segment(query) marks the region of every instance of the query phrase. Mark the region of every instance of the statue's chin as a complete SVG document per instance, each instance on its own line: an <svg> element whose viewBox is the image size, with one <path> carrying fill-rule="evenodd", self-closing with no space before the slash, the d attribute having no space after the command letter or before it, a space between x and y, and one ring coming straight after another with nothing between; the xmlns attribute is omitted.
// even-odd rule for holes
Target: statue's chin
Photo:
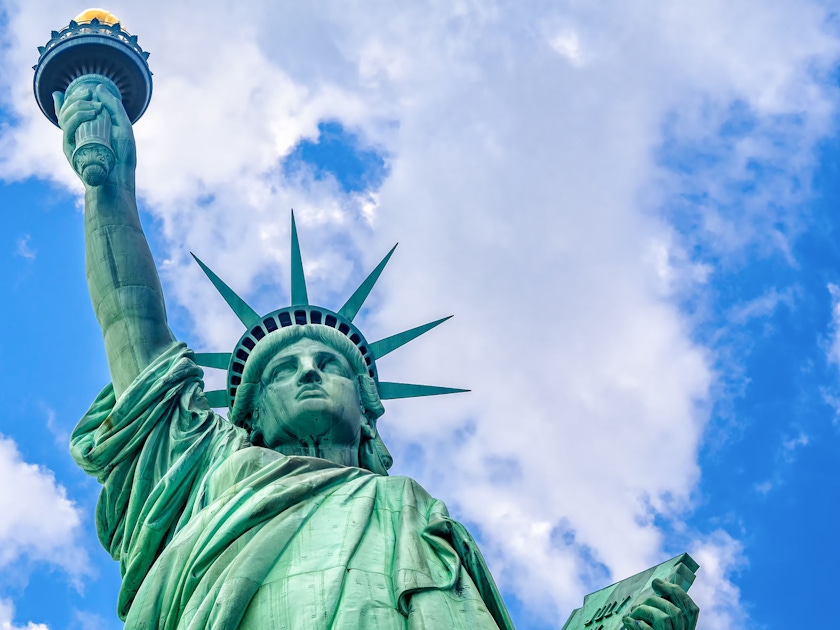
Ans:
<svg viewBox="0 0 840 630"><path fill-rule="evenodd" d="M84 182L89 186L94 187L102 185L107 178L108 172L101 164L91 164L85 166L82 171L81 176Z"/></svg>

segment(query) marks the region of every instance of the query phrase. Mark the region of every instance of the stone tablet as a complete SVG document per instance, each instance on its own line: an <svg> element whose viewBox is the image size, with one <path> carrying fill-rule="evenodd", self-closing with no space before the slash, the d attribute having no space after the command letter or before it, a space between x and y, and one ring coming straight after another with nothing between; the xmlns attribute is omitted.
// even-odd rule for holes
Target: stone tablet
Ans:
<svg viewBox="0 0 840 630"><path fill-rule="evenodd" d="M661 564L585 596L583 607L574 610L562 630L619 630L623 628L622 618L634 607L655 594L650 583L656 578L675 584L687 592L695 578L695 573L700 566L688 554L684 553Z"/></svg>

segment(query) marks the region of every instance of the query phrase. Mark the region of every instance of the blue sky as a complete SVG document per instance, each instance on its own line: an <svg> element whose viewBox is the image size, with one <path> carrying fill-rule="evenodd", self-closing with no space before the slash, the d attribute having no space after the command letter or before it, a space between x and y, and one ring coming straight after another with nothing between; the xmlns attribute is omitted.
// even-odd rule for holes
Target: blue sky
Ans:
<svg viewBox="0 0 840 630"><path fill-rule="evenodd" d="M149 111L136 126L142 218L163 278L173 330L199 350L227 351L240 333L235 320L187 255L194 251L262 311L288 300L288 210L294 206L313 300L335 308L397 240L401 244L359 322L371 339L455 312L455 319L379 366L385 378L470 387L469 396L390 404L381 425L398 473L411 475L444 501L478 538L520 629L559 628L584 594L686 550L702 565L691 591L701 605L702 630L799 628L804 604L833 601L840 449L840 324L838 16L823 2L634 3L464 2L271 7L247 3L248 20L229 20L234 5L213 0L200 4L109 6L152 54L156 90ZM109 377L85 285L79 187L61 153L59 132L43 119L31 96L31 67L42 40L84 8L61 0L0 1L0 205L6 225L0 237L0 275L5 307L0 318L0 391L6 402L0 445L0 628L114 629L118 569L96 540L92 519L99 487L70 461L66 436Z"/></svg>

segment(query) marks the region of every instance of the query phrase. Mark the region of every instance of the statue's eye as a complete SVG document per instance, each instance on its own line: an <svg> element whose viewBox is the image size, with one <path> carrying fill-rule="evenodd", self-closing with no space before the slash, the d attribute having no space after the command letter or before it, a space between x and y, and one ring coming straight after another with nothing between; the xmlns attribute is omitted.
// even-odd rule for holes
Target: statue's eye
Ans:
<svg viewBox="0 0 840 630"><path fill-rule="evenodd" d="M286 378L293 375L297 372L297 362L293 358L280 363L273 368L271 372L271 381Z"/></svg>
<svg viewBox="0 0 840 630"><path fill-rule="evenodd" d="M335 356L323 356L320 362L319 369L323 372L347 377L346 370L340 361Z"/></svg>

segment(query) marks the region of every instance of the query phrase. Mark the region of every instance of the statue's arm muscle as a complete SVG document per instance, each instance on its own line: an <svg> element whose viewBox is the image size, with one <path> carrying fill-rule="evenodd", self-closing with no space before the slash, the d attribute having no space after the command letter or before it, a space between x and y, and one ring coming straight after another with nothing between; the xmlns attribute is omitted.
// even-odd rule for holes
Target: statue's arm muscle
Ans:
<svg viewBox="0 0 840 630"><path fill-rule="evenodd" d="M163 295L157 270L139 220L136 201L133 191L106 183L102 186L87 188L85 199L86 275L92 303L104 336L105 348L115 392L117 396L174 340L167 323Z"/></svg>
<svg viewBox="0 0 840 630"><path fill-rule="evenodd" d="M76 130L81 123L99 116L109 116L111 120L111 143L116 159L115 167L101 186L85 186L85 218L86 274L92 303L102 331L115 393L118 397L150 363L175 340L167 324L163 295L157 270L139 220L135 191L136 151L132 127L121 101L100 85L95 90L76 93L65 101L64 95L58 92L53 95L59 124L64 133L63 149L72 166Z"/></svg>

